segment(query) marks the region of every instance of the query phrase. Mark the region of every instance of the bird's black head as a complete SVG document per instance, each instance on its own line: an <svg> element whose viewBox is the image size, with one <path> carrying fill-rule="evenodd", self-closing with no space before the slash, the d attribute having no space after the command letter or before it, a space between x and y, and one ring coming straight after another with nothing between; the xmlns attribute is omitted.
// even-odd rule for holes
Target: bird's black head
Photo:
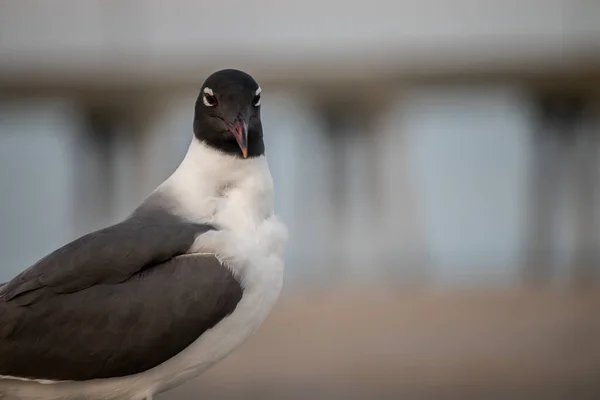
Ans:
<svg viewBox="0 0 600 400"><path fill-rule="evenodd" d="M228 69L216 72L207 78L202 87L195 105L195 111L193 127L195 137L210 146L221 151L234 156L246 158L259 156L264 154L264 147L262 127L260 115L261 95L261 89L254 79L246 73L238 70Z"/></svg>

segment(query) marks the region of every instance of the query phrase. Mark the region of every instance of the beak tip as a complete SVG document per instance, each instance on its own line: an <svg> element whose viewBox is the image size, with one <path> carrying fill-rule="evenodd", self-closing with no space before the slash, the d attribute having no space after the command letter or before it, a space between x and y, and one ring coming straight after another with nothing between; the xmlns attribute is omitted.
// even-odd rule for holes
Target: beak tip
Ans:
<svg viewBox="0 0 600 400"><path fill-rule="evenodd" d="M234 137L242 153L244 159L248 158L248 143L247 145L248 137L247 124L243 118L237 117L234 123L226 123L226 125Z"/></svg>

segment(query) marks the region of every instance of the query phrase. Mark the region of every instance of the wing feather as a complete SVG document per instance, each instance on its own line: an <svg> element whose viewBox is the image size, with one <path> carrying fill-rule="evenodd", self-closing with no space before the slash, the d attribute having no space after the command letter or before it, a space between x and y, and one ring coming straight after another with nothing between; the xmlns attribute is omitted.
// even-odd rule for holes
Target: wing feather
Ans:
<svg viewBox="0 0 600 400"><path fill-rule="evenodd" d="M33 379L60 380L84 380L125 376L142 372L158 365L182 351L205 332L234 311L242 296L243 290L239 282L213 255L191 255L174 258L132 275L121 282L96 284L74 292L57 292L47 285L37 290L40 301L35 301L23 306L14 301L0 301L0 374Z"/></svg>

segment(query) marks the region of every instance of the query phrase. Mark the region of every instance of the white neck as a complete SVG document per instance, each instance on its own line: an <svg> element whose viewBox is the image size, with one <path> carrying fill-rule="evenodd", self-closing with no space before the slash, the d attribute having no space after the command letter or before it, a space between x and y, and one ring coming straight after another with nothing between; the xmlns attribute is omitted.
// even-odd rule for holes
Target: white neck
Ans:
<svg viewBox="0 0 600 400"><path fill-rule="evenodd" d="M157 190L174 199L177 205L175 211L178 215L192 221L218 224L220 227L234 231L245 230L255 230L260 223L273 215L273 186L271 174L265 156L248 159L237 158L214 149L194 138L183 161L177 169Z"/></svg>

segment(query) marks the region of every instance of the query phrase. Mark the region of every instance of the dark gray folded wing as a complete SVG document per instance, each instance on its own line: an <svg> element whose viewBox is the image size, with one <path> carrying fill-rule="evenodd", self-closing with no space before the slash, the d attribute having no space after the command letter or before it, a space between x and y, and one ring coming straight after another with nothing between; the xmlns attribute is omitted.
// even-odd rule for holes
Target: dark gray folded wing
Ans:
<svg viewBox="0 0 600 400"><path fill-rule="evenodd" d="M189 223L166 212L160 198L152 197L126 221L82 237L53 252L0 288L0 375L51 380L82 380L123 376L141 372L160 364L184 349L204 332L233 311L242 295L241 286L227 269L213 256L184 255L197 237L212 229L209 225Z"/></svg>
<svg viewBox="0 0 600 400"><path fill-rule="evenodd" d="M15 301L0 301L0 375L53 380L84 380L125 376L145 371L162 363L180 352L233 311L242 297L242 287L229 271L212 255L185 255L151 266L122 280L117 279L97 284L86 284L83 290L60 290L47 286L37 289L36 300L24 306Z"/></svg>

